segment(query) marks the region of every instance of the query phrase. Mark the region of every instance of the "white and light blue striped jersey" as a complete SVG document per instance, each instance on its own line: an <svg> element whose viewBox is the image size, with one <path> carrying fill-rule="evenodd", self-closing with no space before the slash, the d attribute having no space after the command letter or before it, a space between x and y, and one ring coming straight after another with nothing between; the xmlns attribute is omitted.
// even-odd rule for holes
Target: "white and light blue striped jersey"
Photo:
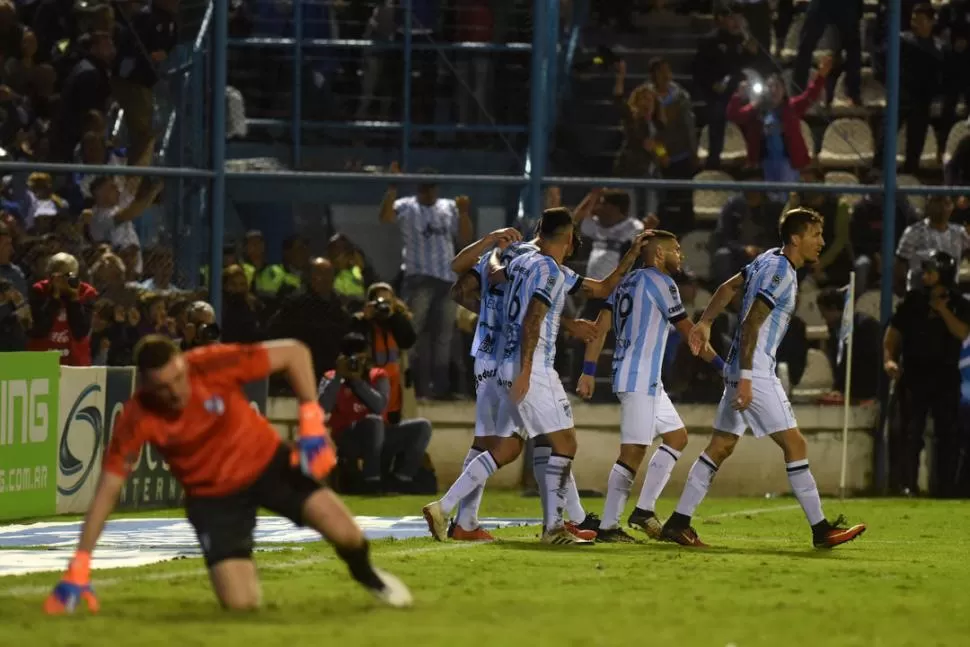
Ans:
<svg viewBox="0 0 970 647"><path fill-rule="evenodd" d="M494 251L493 247L480 257L478 262L473 270L479 278L481 301L478 321L470 351L472 357L485 360L496 360L499 351L503 321L503 304L506 285L504 283L490 286L488 280L490 259ZM538 251L538 247L531 243L517 242L506 247L501 253L498 261L500 266L504 266L513 259L523 254Z"/></svg>
<svg viewBox="0 0 970 647"><path fill-rule="evenodd" d="M438 199L432 206L421 205L415 196L397 199L394 203L394 210L400 226L403 244L402 257L402 268L406 276L430 276L451 282L456 279L451 267L451 263L455 253L455 242L458 236L459 217L455 200Z"/></svg>
<svg viewBox="0 0 970 647"><path fill-rule="evenodd" d="M962 342L959 360L959 366L961 377L961 402L966 405L970 404L970 336Z"/></svg>
<svg viewBox="0 0 970 647"><path fill-rule="evenodd" d="M744 319L756 300L762 300L772 311L760 327L753 358L752 376L771 377L776 375L776 352L787 331L788 326L795 309L798 288L796 270L780 248L773 248L761 254L742 270L744 281L740 321L726 361L727 366L725 374L737 378L740 374L740 342Z"/></svg>
<svg viewBox="0 0 970 647"><path fill-rule="evenodd" d="M662 388L662 375L663 361L670 327L687 317L677 286L671 277L651 266L633 271L625 277L605 302L612 311L612 319L616 342L613 358L613 392L639 392L654 395Z"/></svg>
<svg viewBox="0 0 970 647"><path fill-rule="evenodd" d="M541 324L539 337L533 357L533 367L551 367L554 361L561 314L569 288L565 271L550 257L539 252L517 256L505 267L509 285L505 294L503 311L504 321L502 339L503 348L499 363L512 365L517 369L520 365L522 327L530 302L535 298L545 303L549 308ZM582 282L578 280L573 283L573 289L577 288Z"/></svg>

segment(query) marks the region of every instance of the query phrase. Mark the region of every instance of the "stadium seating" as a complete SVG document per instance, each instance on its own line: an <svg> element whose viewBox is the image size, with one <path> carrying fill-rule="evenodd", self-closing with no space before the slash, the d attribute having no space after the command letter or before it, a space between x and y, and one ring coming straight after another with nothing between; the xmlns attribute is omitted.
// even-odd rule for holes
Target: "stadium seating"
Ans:
<svg viewBox="0 0 970 647"><path fill-rule="evenodd" d="M831 122L824 131L822 142L822 147L819 157L819 163L823 168L840 169L851 169L871 166L874 156L874 140L872 132L868 124L860 119L848 118L840 118Z"/></svg>
<svg viewBox="0 0 970 647"><path fill-rule="evenodd" d="M722 207L730 198L733 193L722 191L715 191L699 189L693 191L693 206L695 217L701 221L716 222ZM694 176L694 181L729 181L733 180L731 175L723 171L702 171Z"/></svg>

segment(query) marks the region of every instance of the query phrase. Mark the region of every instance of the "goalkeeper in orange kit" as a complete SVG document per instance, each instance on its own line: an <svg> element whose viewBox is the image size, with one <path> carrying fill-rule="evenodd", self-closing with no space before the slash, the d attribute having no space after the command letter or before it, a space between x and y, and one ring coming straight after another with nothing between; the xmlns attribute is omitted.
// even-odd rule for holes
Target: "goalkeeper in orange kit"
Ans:
<svg viewBox="0 0 970 647"><path fill-rule="evenodd" d="M90 582L90 556L144 443L154 443L186 491L186 514L198 537L216 596L224 608L238 610L256 609L260 602L259 580L252 557L257 510L260 506L321 532L348 566L352 577L380 600L393 607L411 606L412 598L408 588L396 578L371 566L368 544L355 520L334 493L318 484L336 465L336 452L324 426L324 413L318 404L311 354L301 342L287 340L251 345L219 345L200 348L183 354L168 338L151 334L140 341L134 352L140 385L115 425L98 487L84 521L77 551L65 575L44 603L46 613L73 612L82 598L94 613L99 607ZM241 386L276 372L284 371L300 402L299 439L294 447L285 446L267 420L251 408Z"/></svg>

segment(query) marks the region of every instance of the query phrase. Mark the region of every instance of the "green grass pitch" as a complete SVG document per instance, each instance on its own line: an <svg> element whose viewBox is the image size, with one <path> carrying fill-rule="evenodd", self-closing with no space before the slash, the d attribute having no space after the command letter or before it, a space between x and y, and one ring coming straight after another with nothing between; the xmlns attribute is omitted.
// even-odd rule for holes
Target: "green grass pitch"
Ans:
<svg viewBox="0 0 970 647"><path fill-rule="evenodd" d="M569 646L658 645L735 647L970 645L970 503L923 500L825 500L827 515L843 513L852 521L865 521L870 528L860 539L831 551L812 550L808 527L794 499L711 499L706 501L694 526L712 549L695 550L654 542L567 548L539 545L536 526L498 531L496 544L434 543L430 538L373 543L374 562L407 581L416 596L416 608L405 612L380 608L349 579L330 548L321 542L259 555L265 608L256 614L234 615L221 612L211 594L200 559L185 559L143 568L94 571L93 582L103 607L100 615L47 618L40 611L42 600L58 578L55 573L0 578L0 644L12 646L217 646L288 647L354 645L448 646L483 645ZM419 515L424 498L402 497L382 499L347 499L354 512L364 515ZM486 491L484 516L536 517L538 500ZM658 512L669 514L675 501L663 499ZM603 500L587 499L587 508L598 512Z"/></svg>

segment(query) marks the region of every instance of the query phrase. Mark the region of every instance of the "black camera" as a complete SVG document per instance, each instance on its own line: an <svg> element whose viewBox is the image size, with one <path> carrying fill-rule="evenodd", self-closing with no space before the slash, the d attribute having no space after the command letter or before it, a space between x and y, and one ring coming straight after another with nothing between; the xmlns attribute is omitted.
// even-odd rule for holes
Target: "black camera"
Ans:
<svg viewBox="0 0 970 647"><path fill-rule="evenodd" d="M195 344L200 346L218 342L221 335L221 331L217 323L199 325L197 330Z"/></svg>
<svg viewBox="0 0 970 647"><path fill-rule="evenodd" d="M77 289L80 284L80 280L77 275L73 274L68 274L66 281L68 286L72 289Z"/></svg>
<svg viewBox="0 0 970 647"><path fill-rule="evenodd" d="M393 308L392 304L387 298L381 297L372 302L372 303L378 318L386 318L391 315Z"/></svg>
<svg viewBox="0 0 970 647"><path fill-rule="evenodd" d="M349 371L353 374L359 374L362 368L360 360L357 356L352 355L347 357L347 367Z"/></svg>

